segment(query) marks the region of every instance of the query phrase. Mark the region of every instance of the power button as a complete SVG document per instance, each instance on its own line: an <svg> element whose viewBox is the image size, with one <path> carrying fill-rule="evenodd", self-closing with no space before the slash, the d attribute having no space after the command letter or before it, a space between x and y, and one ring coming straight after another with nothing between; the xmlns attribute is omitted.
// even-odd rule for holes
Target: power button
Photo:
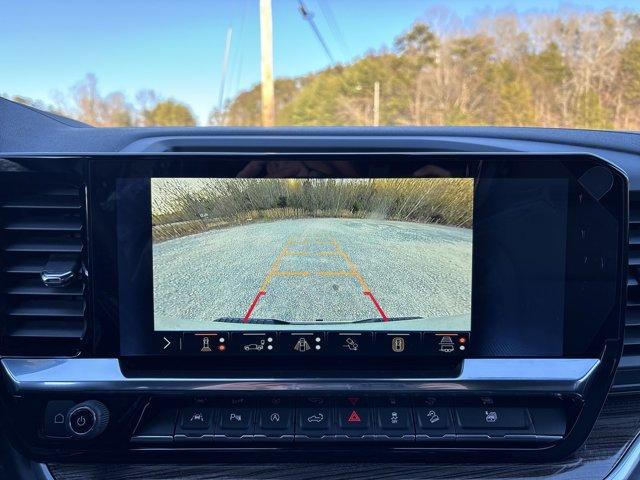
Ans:
<svg viewBox="0 0 640 480"><path fill-rule="evenodd" d="M79 407L81 408L74 409L69 416L69 426L72 432L78 435L85 435L92 430L96 422L96 417L94 412L88 407Z"/></svg>
<svg viewBox="0 0 640 480"><path fill-rule="evenodd" d="M109 412L106 406L100 402L94 400L90 400L77 405L70 410L68 416L68 428L72 435L79 438L93 438L100 434L106 429L109 419Z"/></svg>

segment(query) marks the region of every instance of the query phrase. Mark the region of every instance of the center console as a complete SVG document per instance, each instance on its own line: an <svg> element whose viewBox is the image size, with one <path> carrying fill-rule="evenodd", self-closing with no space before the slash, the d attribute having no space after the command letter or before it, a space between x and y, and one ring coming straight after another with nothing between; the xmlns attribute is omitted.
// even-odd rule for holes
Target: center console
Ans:
<svg viewBox="0 0 640 480"><path fill-rule="evenodd" d="M33 273L51 298L63 297L82 284L85 325L77 350L67 355L39 355L36 348L26 353L18 335L4 337L2 366L6 391L2 401L18 414L10 418L16 442L33 457L81 460L183 455L210 460L266 454L290 458L317 450L353 457L376 449L397 459L466 451L470 455L495 452L503 458L523 459L562 458L578 448L588 435L606 398L622 348L627 226L627 180L620 171L598 157L582 155L356 153L310 153L106 155L51 157L13 156L4 160L17 167L0 172L0 181L8 184L68 175L80 187L83 225L74 235L87 245L78 257L65 250L68 237L56 236L58 248ZM18 259L5 247L5 266Z"/></svg>

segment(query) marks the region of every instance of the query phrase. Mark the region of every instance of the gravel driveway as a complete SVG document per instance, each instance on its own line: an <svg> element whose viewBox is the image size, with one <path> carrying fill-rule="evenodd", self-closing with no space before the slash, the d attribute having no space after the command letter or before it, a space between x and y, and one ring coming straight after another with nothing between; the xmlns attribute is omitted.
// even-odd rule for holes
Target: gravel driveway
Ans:
<svg viewBox="0 0 640 480"><path fill-rule="evenodd" d="M171 240L154 245L154 282L155 326L156 330L276 330L309 330L309 322L324 330L470 330L472 234L469 229L397 221L345 219L295 219L238 226ZM286 326L273 324L273 319L288 321ZM344 324L368 319L367 323Z"/></svg>

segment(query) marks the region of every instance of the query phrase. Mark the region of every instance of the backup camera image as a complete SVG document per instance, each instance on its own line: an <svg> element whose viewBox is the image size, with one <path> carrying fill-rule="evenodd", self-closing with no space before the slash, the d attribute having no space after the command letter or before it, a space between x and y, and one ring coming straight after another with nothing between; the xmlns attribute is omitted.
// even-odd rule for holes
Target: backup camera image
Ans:
<svg viewBox="0 0 640 480"><path fill-rule="evenodd" d="M386 179L237 179L152 178L154 330L301 331L309 330L376 331L469 331L471 327L473 180L464 178Z"/></svg>

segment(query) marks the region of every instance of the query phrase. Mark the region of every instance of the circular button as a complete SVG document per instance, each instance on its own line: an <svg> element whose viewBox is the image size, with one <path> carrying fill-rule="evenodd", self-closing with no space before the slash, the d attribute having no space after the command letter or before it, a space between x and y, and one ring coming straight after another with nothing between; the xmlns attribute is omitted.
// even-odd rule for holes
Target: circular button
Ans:
<svg viewBox="0 0 640 480"><path fill-rule="evenodd" d="M109 420L109 412L105 405L100 402L94 400L90 400L77 405L70 410L68 416L68 428L71 434L76 437L86 439L94 438L102 433L107 427Z"/></svg>
<svg viewBox="0 0 640 480"><path fill-rule="evenodd" d="M88 407L80 407L73 410L69 416L69 425L73 433L80 435L85 435L92 430L96 422L96 417L94 412Z"/></svg>

